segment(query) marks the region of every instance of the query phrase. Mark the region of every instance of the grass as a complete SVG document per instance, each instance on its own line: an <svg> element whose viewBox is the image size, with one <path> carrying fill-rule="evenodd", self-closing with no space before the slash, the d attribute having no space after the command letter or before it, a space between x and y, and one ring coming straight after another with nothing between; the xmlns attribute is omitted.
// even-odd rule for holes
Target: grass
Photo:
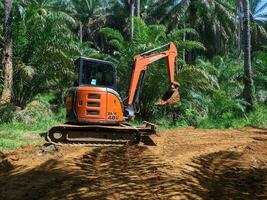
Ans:
<svg viewBox="0 0 267 200"><path fill-rule="evenodd" d="M41 133L45 133L46 132L53 126L57 124L63 123L65 119L63 116L61 119L61 113L50 118L46 118L40 119L30 124L17 123L17 122L13 123L9 123L1 124L0 127L0 149L13 149L18 148L24 145L39 145L43 143L44 139L40 135Z"/></svg>
<svg viewBox="0 0 267 200"><path fill-rule="evenodd" d="M237 116L230 112L228 113L224 113L222 116L214 118L210 117L204 117L199 123L197 127L202 128L240 128L244 127L249 126L260 128L267 128L267 107L265 106L258 106L256 110L246 116Z"/></svg>
<svg viewBox="0 0 267 200"><path fill-rule="evenodd" d="M42 139L40 138L39 133L38 131L34 132L17 129L11 128L13 129L8 129L5 127L1 126L0 129L0 138L1 136L0 143L0 148L3 149L9 148L14 149L24 145L30 144L37 145L42 143Z"/></svg>
<svg viewBox="0 0 267 200"><path fill-rule="evenodd" d="M174 123L175 122L169 122L171 121L165 118L161 118L163 119L157 120L155 124L158 126L160 131L165 131L170 129L179 128L184 128L188 127L188 125L185 121L181 120L183 121L178 121Z"/></svg>

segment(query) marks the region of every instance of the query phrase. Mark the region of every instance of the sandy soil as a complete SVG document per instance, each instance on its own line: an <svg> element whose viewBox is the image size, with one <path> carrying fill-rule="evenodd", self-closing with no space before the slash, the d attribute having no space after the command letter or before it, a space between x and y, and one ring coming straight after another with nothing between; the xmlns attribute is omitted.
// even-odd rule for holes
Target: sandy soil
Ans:
<svg viewBox="0 0 267 200"><path fill-rule="evenodd" d="M234 130L211 130L187 128L188 129L178 129L164 132L160 137L152 138L158 146L146 146L142 145L127 147L105 147L101 148L64 146L59 148L26 146L14 151L5 152L0 154L0 199L82 199L267 199L267 130L250 128Z"/></svg>

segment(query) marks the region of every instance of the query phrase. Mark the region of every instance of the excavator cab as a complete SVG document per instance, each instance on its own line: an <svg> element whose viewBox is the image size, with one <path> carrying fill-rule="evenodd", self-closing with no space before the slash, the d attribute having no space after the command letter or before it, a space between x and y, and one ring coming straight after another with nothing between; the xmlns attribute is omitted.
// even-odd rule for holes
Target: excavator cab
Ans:
<svg viewBox="0 0 267 200"><path fill-rule="evenodd" d="M82 57L78 59L74 62L78 70L78 86L83 86L104 87L111 88L115 90L116 90L117 86L116 81L116 68L114 64L110 62L95 59Z"/></svg>
<svg viewBox="0 0 267 200"><path fill-rule="evenodd" d="M116 90L117 89L116 76L116 66L112 63L107 61L99 60L91 58L87 58L81 57L74 62L78 72L78 79L76 82L77 84L70 88L67 94L66 105L67 115L67 119L68 123L77 124L77 123L90 124L117 124L123 121L123 110L122 101L119 95Z"/></svg>

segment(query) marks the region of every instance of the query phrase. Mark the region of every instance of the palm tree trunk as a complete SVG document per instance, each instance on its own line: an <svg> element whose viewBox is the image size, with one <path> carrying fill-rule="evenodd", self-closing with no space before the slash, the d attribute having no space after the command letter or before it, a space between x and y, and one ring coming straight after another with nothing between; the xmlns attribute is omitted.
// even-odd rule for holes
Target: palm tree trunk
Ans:
<svg viewBox="0 0 267 200"><path fill-rule="evenodd" d="M137 17L140 17L140 0L136 0L136 7L137 13Z"/></svg>
<svg viewBox="0 0 267 200"><path fill-rule="evenodd" d="M251 58L251 44L250 25L250 9L249 0L243 0L244 16L244 20L243 24L244 28L243 32L244 44L244 86L243 95L245 100L248 104L246 108L246 112L250 112L254 110L254 97L253 82L252 77Z"/></svg>
<svg viewBox="0 0 267 200"><path fill-rule="evenodd" d="M5 0L5 10L4 29L4 38L3 57L3 64L4 82L4 86L1 98L1 103L4 104L9 104L11 101L12 90L13 80L13 74L12 55L12 0Z"/></svg>
<svg viewBox="0 0 267 200"><path fill-rule="evenodd" d="M238 28L238 36L237 40L238 50L238 58L241 59L242 47L242 31L241 31L243 28L242 19L241 21L242 17L242 14L243 6L241 1L239 0L237 3L237 9L238 9L237 11L239 16L237 17L239 17Z"/></svg>
<svg viewBox="0 0 267 200"><path fill-rule="evenodd" d="M134 3L135 5L135 0L131 0L130 5L130 13L131 11L130 16L130 24L131 22L130 29L130 38L131 42L133 40L134 30L134 10L135 6Z"/></svg>
<svg viewBox="0 0 267 200"><path fill-rule="evenodd" d="M182 51L183 58L183 62L186 63L186 52L184 48L183 49L183 53ZM183 35L183 42L185 42L186 38L186 32L184 32ZM186 23L184 20L183 25L184 30L186 27ZM178 73L178 70L177 71Z"/></svg>
<svg viewBox="0 0 267 200"><path fill-rule="evenodd" d="M83 24L81 21L79 24L79 35L80 41L82 44L83 40Z"/></svg>

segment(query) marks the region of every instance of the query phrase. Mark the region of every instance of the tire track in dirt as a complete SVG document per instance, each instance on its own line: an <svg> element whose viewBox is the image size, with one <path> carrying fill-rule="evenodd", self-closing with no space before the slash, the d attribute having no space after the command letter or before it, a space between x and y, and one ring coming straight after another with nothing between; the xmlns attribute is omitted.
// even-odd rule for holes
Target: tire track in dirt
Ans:
<svg viewBox="0 0 267 200"><path fill-rule="evenodd" d="M87 159L83 161L83 165L78 165L87 172L93 172L97 177L97 183L99 186L96 193L100 193L105 194L105 197L100 197L104 199L125 199L129 198L136 199L160 199L165 198L170 199L173 195L169 188L172 186L172 178L159 170L167 167L159 160L161 159L155 157L146 147L138 146L133 147L126 147L106 148L98 151L97 155L92 152L85 156ZM88 165L92 157L94 157L93 168L84 168L84 165Z"/></svg>
<svg viewBox="0 0 267 200"><path fill-rule="evenodd" d="M154 138L158 145L154 147L143 146L90 148L86 147L73 147L65 146L50 154L40 154L40 148L29 146L6 154L4 160L9 166L6 171L0 170L0 199L36 199L40 200L75 199L227 199L231 198L236 199L267 199L267 130L247 129L238 130L214 130L192 129L178 129L165 132L160 138Z"/></svg>

